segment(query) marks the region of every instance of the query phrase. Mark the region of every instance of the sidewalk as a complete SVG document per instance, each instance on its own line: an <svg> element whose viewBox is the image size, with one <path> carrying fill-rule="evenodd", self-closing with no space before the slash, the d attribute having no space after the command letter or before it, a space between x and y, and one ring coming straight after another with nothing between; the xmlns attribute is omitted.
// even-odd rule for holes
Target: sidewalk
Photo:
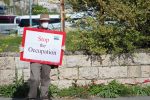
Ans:
<svg viewBox="0 0 150 100"><path fill-rule="evenodd" d="M150 100L150 96L146 96L144 97L126 97L112 98L103 98L95 97L87 99L83 99L77 98L73 99L69 98L55 98L51 100ZM6 98L0 97L0 100L26 100L24 99L18 99Z"/></svg>

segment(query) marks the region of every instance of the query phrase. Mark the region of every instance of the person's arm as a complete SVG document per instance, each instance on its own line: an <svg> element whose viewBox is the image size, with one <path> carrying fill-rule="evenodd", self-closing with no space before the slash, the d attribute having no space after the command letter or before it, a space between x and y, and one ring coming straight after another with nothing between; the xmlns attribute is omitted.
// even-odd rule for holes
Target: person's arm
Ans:
<svg viewBox="0 0 150 100"><path fill-rule="evenodd" d="M20 44L19 48L19 52L23 52L24 50L24 46L23 48Z"/></svg>
<svg viewBox="0 0 150 100"><path fill-rule="evenodd" d="M64 52L66 48L64 44L61 48Z"/></svg>

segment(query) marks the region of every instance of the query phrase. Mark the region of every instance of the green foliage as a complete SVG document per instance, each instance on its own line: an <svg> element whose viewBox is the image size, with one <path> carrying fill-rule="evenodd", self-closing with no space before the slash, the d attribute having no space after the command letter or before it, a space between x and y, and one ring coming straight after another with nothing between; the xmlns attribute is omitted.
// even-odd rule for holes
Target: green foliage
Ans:
<svg viewBox="0 0 150 100"><path fill-rule="evenodd" d="M79 11L88 11L90 7L95 15L95 18L92 18L82 19L82 21L77 24L81 30L76 32L80 33L78 37L79 41L77 44L81 44L79 42L83 43L80 46L80 50L85 50L90 53L99 54L111 53L116 54L132 52L136 49L146 48L146 49L150 47L150 23L149 25L150 19L150 1L148 0L133 0L135 1L129 0L91 0L93 1L87 0L67 0L67 2L73 6L74 10ZM107 24L105 23L108 19L115 22L115 24Z"/></svg>
<svg viewBox="0 0 150 100"><path fill-rule="evenodd" d="M58 96L63 97L69 96L74 97L87 98L89 94L88 95L87 87L76 87L72 86L74 87L70 87L66 89L63 89L58 92Z"/></svg>
<svg viewBox="0 0 150 100"><path fill-rule="evenodd" d="M129 53L129 52L132 53L135 49L139 49L138 43L141 42L142 37L140 33L133 28L128 28L128 29L122 26L114 25L102 25L98 26L97 23L96 21L95 23L95 19L89 18L83 21L86 21L86 25L82 26L81 25L79 22L80 28L78 31L74 32L74 37L73 35L71 40L70 38L70 42L74 43L74 46L78 46L78 50L84 50L88 52L90 54L106 54L110 53L114 54ZM91 27L86 27L89 26ZM81 29L82 28L84 29ZM76 35L77 34L79 35Z"/></svg>
<svg viewBox="0 0 150 100"><path fill-rule="evenodd" d="M0 86L0 95L3 96L8 97L12 97L14 92L15 92L15 87L12 83L12 85L6 85Z"/></svg>
<svg viewBox="0 0 150 100"><path fill-rule="evenodd" d="M71 31L67 33L66 36L66 49L69 51L76 51L80 50L81 46L81 42L78 42L81 40L79 39L80 33L75 31Z"/></svg>
<svg viewBox="0 0 150 100"><path fill-rule="evenodd" d="M128 87L122 84L117 83L119 82L113 81L111 82L107 85L94 85L90 86L89 91L90 94L93 95L94 95L106 98L113 98L121 96L126 96L130 94L130 91Z"/></svg>
<svg viewBox="0 0 150 100"><path fill-rule="evenodd" d="M5 4L10 5L10 0L3 0Z"/></svg>
<svg viewBox="0 0 150 100"><path fill-rule="evenodd" d="M48 14L60 14L54 9L51 11L48 10L50 9L45 8L42 6L38 5L34 5L32 9L32 14L35 15L44 13L45 15L45 13Z"/></svg>
<svg viewBox="0 0 150 100"><path fill-rule="evenodd" d="M0 52L18 52L19 50L19 45L21 44L21 40L22 38L21 37L11 36L5 36L1 35L0 38L0 45L1 49L0 47Z"/></svg>
<svg viewBox="0 0 150 100"><path fill-rule="evenodd" d="M89 90L88 90L90 95L97 95L101 90L102 92L103 86L104 85L91 85L90 87L89 85Z"/></svg>
<svg viewBox="0 0 150 100"><path fill-rule="evenodd" d="M49 90L49 94L54 97L71 97L88 98L90 96L97 96L105 98L114 98L122 96L150 96L150 86L143 86L139 84L135 85L127 85L121 84L114 80L107 85L103 85L103 84L98 85L92 84L88 86L73 86L68 88L60 89L57 87L53 85L50 85ZM14 81L14 84L0 86L0 96L9 97L18 97L23 98L27 96L29 88L27 84L22 79Z"/></svg>
<svg viewBox="0 0 150 100"><path fill-rule="evenodd" d="M51 85L49 87L49 95L53 97L56 97L58 94L60 90L57 86Z"/></svg>
<svg viewBox="0 0 150 100"><path fill-rule="evenodd" d="M144 87L140 85L125 85L121 84L114 80L114 81L111 82L107 85L102 85L104 84L99 85L91 84L93 85L85 86L76 86L75 88L75 86L63 89L57 89L59 88L55 89L57 88L54 89L55 92L50 92L55 94L55 96L64 97L74 97L87 98L89 96L97 96L105 98L114 98L122 96L149 96L150 94L150 86L146 86Z"/></svg>
<svg viewBox="0 0 150 100"><path fill-rule="evenodd" d="M126 86L123 85L116 82L117 81L113 81L111 82L107 85L105 85L102 87L102 91L98 91L100 92L96 95L106 98L113 98L121 96L128 94L128 88L127 90Z"/></svg>
<svg viewBox="0 0 150 100"><path fill-rule="evenodd" d="M132 95L139 96L145 96L149 95L150 92L145 90L148 90L148 88L146 88L136 85L138 86L133 86L131 87L131 91ZM147 95L147 93L148 93L148 94Z"/></svg>
<svg viewBox="0 0 150 100"><path fill-rule="evenodd" d="M20 80L16 80L14 83L14 84L0 86L0 96L9 97L15 97L20 98L18 97L22 98L27 96L29 88L28 87L27 83L23 82L23 81L21 78Z"/></svg>
<svg viewBox="0 0 150 100"><path fill-rule="evenodd" d="M48 9L43 7L43 6L38 5L34 5L34 7L32 9L32 14L35 15L44 13L45 15L45 13L48 14L49 14L49 10Z"/></svg>
<svg viewBox="0 0 150 100"><path fill-rule="evenodd" d="M148 96L150 96L150 86L146 86L148 87L143 87L143 89Z"/></svg>

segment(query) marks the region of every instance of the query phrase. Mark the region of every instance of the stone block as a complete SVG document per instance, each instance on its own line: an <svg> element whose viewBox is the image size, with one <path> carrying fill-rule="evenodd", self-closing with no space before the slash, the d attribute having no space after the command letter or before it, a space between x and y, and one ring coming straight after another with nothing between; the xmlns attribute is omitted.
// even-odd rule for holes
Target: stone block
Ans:
<svg viewBox="0 0 150 100"><path fill-rule="evenodd" d="M136 78L136 80L139 84L143 84L142 83L146 85L146 84L149 85L150 85L150 78Z"/></svg>
<svg viewBox="0 0 150 100"><path fill-rule="evenodd" d="M17 75L18 79L21 79L23 77L24 73L23 74L23 69L18 69L17 71Z"/></svg>
<svg viewBox="0 0 150 100"><path fill-rule="evenodd" d="M127 66L122 66L124 67L119 66L117 67L99 67L99 79L109 79L114 78L112 79L117 78L126 78L127 76Z"/></svg>
<svg viewBox="0 0 150 100"><path fill-rule="evenodd" d="M118 83L123 84L131 84L129 85L133 84L131 85L140 84L148 84L149 83L150 85L150 79L148 78L123 78L121 79L115 79L117 81ZM103 84L107 85L109 83L114 80L114 79L104 79L105 80L94 80L93 83L96 84Z"/></svg>
<svg viewBox="0 0 150 100"><path fill-rule="evenodd" d="M24 69L23 71L24 79L25 81L29 80L30 76L30 69Z"/></svg>
<svg viewBox="0 0 150 100"><path fill-rule="evenodd" d="M87 67L91 66L91 62L88 56L84 55L69 55L71 56L66 56L66 67L76 67L80 66L83 67Z"/></svg>
<svg viewBox="0 0 150 100"><path fill-rule="evenodd" d="M77 80L76 84L79 86L87 86L91 84L92 84L91 80Z"/></svg>
<svg viewBox="0 0 150 100"><path fill-rule="evenodd" d="M136 78L127 78L125 79L116 79L119 83L126 84L136 84L137 83Z"/></svg>
<svg viewBox="0 0 150 100"><path fill-rule="evenodd" d="M15 70L0 70L0 83L1 85L8 84L12 84L15 80Z"/></svg>
<svg viewBox="0 0 150 100"><path fill-rule="evenodd" d="M116 58L112 60L112 58L111 60L112 55L101 55L101 57L99 56L93 56L91 60L92 64L92 66L97 66L95 67L100 66L106 67L111 66L120 65L118 63L118 59L116 59Z"/></svg>
<svg viewBox="0 0 150 100"><path fill-rule="evenodd" d="M150 65L150 53L135 53L134 62L137 64L144 65L148 64L146 65Z"/></svg>
<svg viewBox="0 0 150 100"><path fill-rule="evenodd" d="M51 81L51 85L52 84L56 86L61 89L65 88L69 88L71 86L73 86L71 85L75 82L72 80L59 80L57 81Z"/></svg>
<svg viewBox="0 0 150 100"><path fill-rule="evenodd" d="M59 77L58 68L54 68L56 69L51 69L50 76L51 81L59 80L58 79Z"/></svg>
<svg viewBox="0 0 150 100"><path fill-rule="evenodd" d="M150 65L145 66L147 65L143 66L141 66L141 74L143 78L146 77L150 77Z"/></svg>
<svg viewBox="0 0 150 100"><path fill-rule="evenodd" d="M62 65L58 67L66 67L67 66L66 62L67 58L65 55L63 56Z"/></svg>
<svg viewBox="0 0 150 100"><path fill-rule="evenodd" d="M125 79L117 79L117 81L123 84L150 84L150 78L129 78Z"/></svg>
<svg viewBox="0 0 150 100"><path fill-rule="evenodd" d="M128 77L131 78L140 78L141 76L141 67L139 66L128 66Z"/></svg>
<svg viewBox="0 0 150 100"><path fill-rule="evenodd" d="M78 68L59 68L59 78L62 79L78 79Z"/></svg>
<svg viewBox="0 0 150 100"><path fill-rule="evenodd" d="M19 57L15 57L15 62L17 70L18 69L29 69L30 67L30 63L29 62L21 61Z"/></svg>
<svg viewBox="0 0 150 100"><path fill-rule="evenodd" d="M93 80L93 82L91 83L96 84L104 84L106 85L115 79L102 79L100 80Z"/></svg>
<svg viewBox="0 0 150 100"><path fill-rule="evenodd" d="M79 68L79 79L82 79L80 80L85 79L97 79L98 77L98 68L96 67L81 67L83 68Z"/></svg>
<svg viewBox="0 0 150 100"><path fill-rule="evenodd" d="M128 66L135 65L134 61L133 60L134 58L135 57L129 54L125 54L117 57L118 61L118 65L123 66Z"/></svg>
<svg viewBox="0 0 150 100"><path fill-rule="evenodd" d="M0 57L0 70L15 70L15 62L14 57Z"/></svg>

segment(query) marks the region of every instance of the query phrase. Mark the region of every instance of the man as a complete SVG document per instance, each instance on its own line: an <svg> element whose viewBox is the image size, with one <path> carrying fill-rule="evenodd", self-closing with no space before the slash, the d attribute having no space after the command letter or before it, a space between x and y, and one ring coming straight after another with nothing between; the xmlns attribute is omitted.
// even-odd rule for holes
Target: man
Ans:
<svg viewBox="0 0 150 100"><path fill-rule="evenodd" d="M47 100L49 99L48 92L48 87L50 82L50 78L49 76L51 68L51 65L42 64L38 63L35 63L31 62L30 65L30 88L28 96L29 100L35 100L37 99L38 89L40 85L40 98L43 100ZM49 19L49 15L47 14L41 14L40 17L40 26L38 28L42 29L46 29L46 30L48 29Z"/></svg>
<svg viewBox="0 0 150 100"><path fill-rule="evenodd" d="M31 62L30 65L30 81L29 85L30 87L28 96L28 100L37 100L38 92L38 88L40 91L40 100L50 100L50 97L48 95L48 89L50 81L50 76L49 78L50 74L49 76L51 68L52 67L54 67L54 65L50 65L38 63ZM41 14L40 17L40 26L37 28L41 29L45 29L48 30L49 16L48 14ZM64 50L65 48L63 45L62 49ZM20 51L23 51L23 48L21 48ZM40 90L39 88L40 86Z"/></svg>

